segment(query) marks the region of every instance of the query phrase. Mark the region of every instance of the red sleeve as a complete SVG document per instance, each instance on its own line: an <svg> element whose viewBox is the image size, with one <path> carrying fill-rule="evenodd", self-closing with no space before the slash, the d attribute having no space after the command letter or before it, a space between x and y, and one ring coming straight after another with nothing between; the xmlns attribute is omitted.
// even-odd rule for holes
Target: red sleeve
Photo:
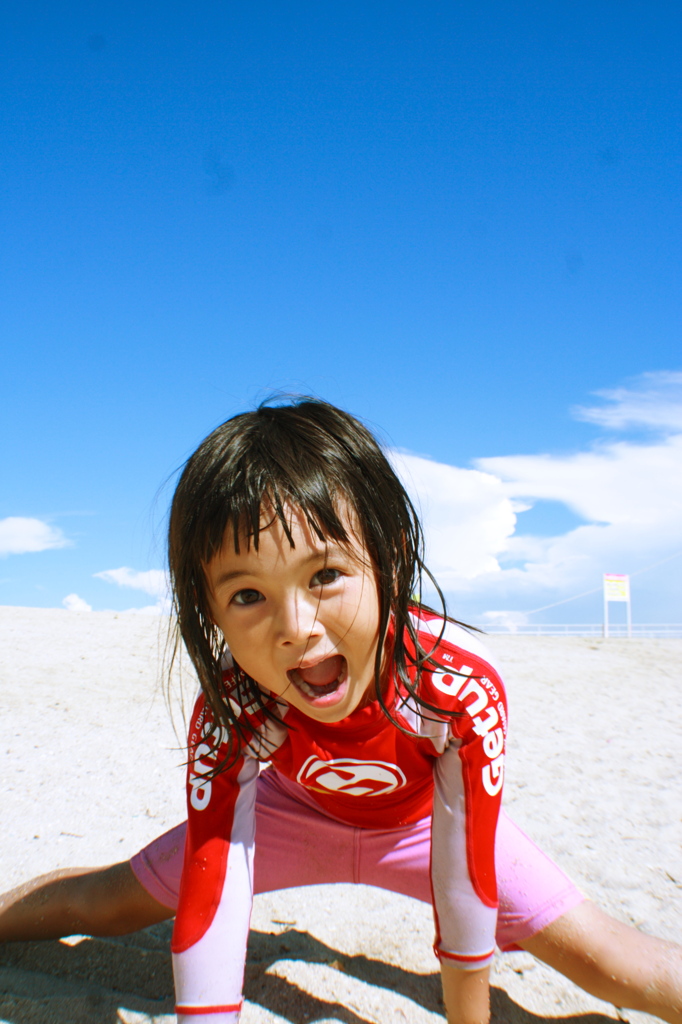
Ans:
<svg viewBox="0 0 682 1024"><path fill-rule="evenodd" d="M256 787L259 765L253 757L243 753L232 766L210 779L205 778L226 750L222 729L209 736L212 719L204 700L201 696L196 703L189 733L187 787L188 823L184 865L172 945L178 1020L187 1023L206 1017L216 1024L232 1024L238 1020L253 890L253 865Z"/></svg>
<svg viewBox="0 0 682 1024"><path fill-rule="evenodd" d="M446 712L458 712L458 717L449 718L448 737L434 767L435 783L432 831L432 882L437 931L436 954L465 968L484 966L490 962L494 950L497 909L497 891L495 869L495 836L502 795L507 719L506 695L502 681L479 642L461 630L448 627L444 640L433 654L442 667L425 675L423 697ZM454 635L458 643L447 642Z"/></svg>

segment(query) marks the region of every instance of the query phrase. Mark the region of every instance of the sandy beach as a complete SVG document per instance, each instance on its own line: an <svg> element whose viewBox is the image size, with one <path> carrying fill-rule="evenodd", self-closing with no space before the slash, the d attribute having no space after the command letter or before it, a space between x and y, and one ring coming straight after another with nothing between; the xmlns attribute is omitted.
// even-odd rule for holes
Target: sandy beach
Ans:
<svg viewBox="0 0 682 1024"><path fill-rule="evenodd" d="M511 697L511 739L505 803L513 817L573 877L582 890L612 914L651 933L679 941L682 894L680 787L682 640L638 640L496 636L486 640L500 658ZM126 859L146 842L184 818L182 712L175 687L173 705L176 735L161 686L165 620L143 615L0 608L0 670L2 789L1 890L60 866L106 864ZM442 1022L437 965L432 953L431 909L408 899L361 887L331 886L280 892L255 900L243 1024L365 1024ZM121 939L8 944L0 950L0 1021L14 1024L173 1024L168 924ZM544 1020L598 1024L608 1019L653 1020L594 1000L525 953L499 955L494 969L493 1020L510 1024L541 1024Z"/></svg>

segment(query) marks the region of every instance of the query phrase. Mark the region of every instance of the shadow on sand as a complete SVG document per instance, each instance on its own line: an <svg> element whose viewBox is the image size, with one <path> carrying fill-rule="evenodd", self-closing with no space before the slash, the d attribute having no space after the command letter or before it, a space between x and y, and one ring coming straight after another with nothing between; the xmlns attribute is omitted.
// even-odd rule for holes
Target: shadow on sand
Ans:
<svg viewBox="0 0 682 1024"><path fill-rule="evenodd" d="M0 946L0 1020L11 1024L120 1024L119 1008L154 1017L173 1013L173 989L169 947L171 923L165 923L119 939L85 939L72 946L59 941L8 943ZM292 983L267 970L279 960L297 960L312 964L325 964L357 980L400 994L432 1012L443 1013L438 974L420 975L362 955L348 956L330 947L305 932L292 930L275 934L251 931L245 986L246 1000L264 1007L293 1024L304 1024L329 1019L348 1024L374 1024L341 1004L319 999ZM502 989L492 988L492 1022L496 1024L611 1024L613 1019L594 1013L565 1017L540 1017L515 1004Z"/></svg>

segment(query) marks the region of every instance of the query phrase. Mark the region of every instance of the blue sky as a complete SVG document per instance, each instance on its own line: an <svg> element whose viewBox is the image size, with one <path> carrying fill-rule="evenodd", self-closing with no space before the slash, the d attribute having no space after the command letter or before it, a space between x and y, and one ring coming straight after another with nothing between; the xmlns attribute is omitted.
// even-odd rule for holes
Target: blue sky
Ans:
<svg viewBox="0 0 682 1024"><path fill-rule="evenodd" d="M680 137L680 7L671 3L228 3L29 3L0 12L0 192L0 328L2 332L0 550L0 603L59 607L73 593L94 609L142 607L156 602L155 577L136 575L163 568L164 484L209 429L275 389L314 392L361 416L406 459L431 532L431 558L460 616L478 620L489 611L528 612L599 586L601 571L637 572L682 550L682 457ZM635 621L682 621L682 561L671 560L632 580ZM599 595L535 614L530 621L599 621Z"/></svg>

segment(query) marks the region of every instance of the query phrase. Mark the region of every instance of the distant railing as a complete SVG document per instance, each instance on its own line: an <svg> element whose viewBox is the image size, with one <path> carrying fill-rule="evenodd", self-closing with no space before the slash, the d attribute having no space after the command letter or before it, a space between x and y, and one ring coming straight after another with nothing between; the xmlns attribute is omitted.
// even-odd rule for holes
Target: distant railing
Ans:
<svg viewBox="0 0 682 1024"><path fill-rule="evenodd" d="M479 624L479 628L488 634L511 635L577 636L599 637L603 636L603 625L598 622L588 624L528 624L512 625L506 628L498 624ZM633 624L631 628L631 637L636 638L652 637L659 638L682 638L682 624ZM626 623L616 624L610 622L608 628L609 638L628 637Z"/></svg>

